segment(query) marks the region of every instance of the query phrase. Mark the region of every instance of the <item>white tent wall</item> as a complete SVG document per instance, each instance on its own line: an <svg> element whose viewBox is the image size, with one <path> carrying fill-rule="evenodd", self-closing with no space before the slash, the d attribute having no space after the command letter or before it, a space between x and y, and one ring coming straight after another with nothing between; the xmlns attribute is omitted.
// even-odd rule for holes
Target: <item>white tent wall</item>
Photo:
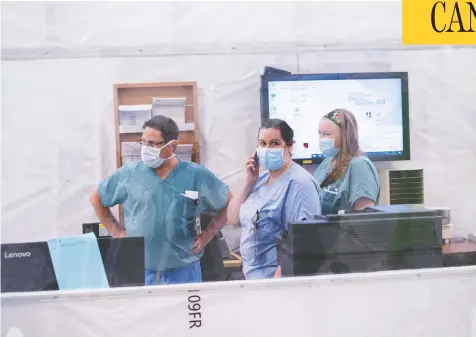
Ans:
<svg viewBox="0 0 476 337"><path fill-rule="evenodd" d="M112 87L113 83L194 80L200 86L199 104L202 162L236 191L243 179L242 167L245 159L253 150L260 121L259 102L260 75L264 66L269 65L295 72L372 71L409 71L412 161L379 164L380 167L423 168L425 172L425 202L430 205L451 207L453 221L461 233L476 232L475 212L476 198L476 152L471 144L476 144L476 69L467 65L476 58L476 49L449 49L401 48L400 43L400 2L252 2L170 3L166 2L86 3L2 3L2 242L48 239L55 236L79 233L83 222L95 219L88 198L96 183L115 169Z"/></svg>
<svg viewBox="0 0 476 337"><path fill-rule="evenodd" d="M65 331L74 332L74 336L117 336L140 337L148 335L159 336L189 336L202 337L231 336L235 337L264 336L334 337L338 336L401 337L429 336L446 337L476 337L476 293L473 288L476 281L476 266L467 267L396 271L312 277L286 278L279 280L253 280L216 283L186 284L169 286L139 287L51 292L18 293L2 294L2 318L1 337L65 337ZM199 295L199 312L193 316L191 299L196 300ZM193 327L195 319L200 319L200 328Z"/></svg>
<svg viewBox="0 0 476 337"><path fill-rule="evenodd" d="M288 51L296 48L307 49L325 45L351 47L361 45L391 44L400 45L400 19L401 6L399 2L251 2L135 2L131 2L17 3L3 3L2 25L4 29L2 47L11 50L43 50L53 48L61 49L63 53L78 56L82 53L97 53L103 56L118 50L130 54L141 47L143 55L151 52L176 55L187 53L195 54L230 53L235 46L235 52L263 53L263 50Z"/></svg>

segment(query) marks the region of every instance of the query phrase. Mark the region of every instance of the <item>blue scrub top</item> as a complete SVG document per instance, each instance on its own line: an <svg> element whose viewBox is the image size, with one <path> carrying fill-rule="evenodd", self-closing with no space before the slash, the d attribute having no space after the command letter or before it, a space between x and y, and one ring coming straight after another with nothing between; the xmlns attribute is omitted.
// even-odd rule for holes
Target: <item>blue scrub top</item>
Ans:
<svg viewBox="0 0 476 337"><path fill-rule="evenodd" d="M380 193L380 183L378 173L372 162L365 156L360 156L352 159L345 173L341 178L325 187L322 188L323 196L322 212L324 215L331 214L337 214L339 210L352 210L355 202L362 197L368 198L378 204ZM334 157L331 156L324 159L313 176L320 185L327 176L330 166Z"/></svg>
<svg viewBox="0 0 476 337"><path fill-rule="evenodd" d="M288 223L305 219L310 220L321 213L321 194L319 186L310 173L300 166L293 162L289 169L270 185L266 185L270 176L268 171L262 171L247 200L240 207L240 222L242 229L240 251L243 261L243 271L246 279L253 279L272 278L278 265L275 238L285 229L287 230ZM258 211L258 220L256 220Z"/></svg>
<svg viewBox="0 0 476 337"><path fill-rule="evenodd" d="M182 267L200 259L203 252L197 256L191 255L191 248L196 236L195 223L197 213L208 212L217 212L223 209L227 204L229 192L228 186L221 181L211 172L204 167L194 163L180 161L163 181L153 168L148 167L141 161L123 166L107 179L99 184L99 196L104 207L111 207L118 204L123 206L125 225L128 236L143 236L145 241L145 267L150 270L163 271ZM186 190L198 192L199 196L198 208L191 199L184 196Z"/></svg>

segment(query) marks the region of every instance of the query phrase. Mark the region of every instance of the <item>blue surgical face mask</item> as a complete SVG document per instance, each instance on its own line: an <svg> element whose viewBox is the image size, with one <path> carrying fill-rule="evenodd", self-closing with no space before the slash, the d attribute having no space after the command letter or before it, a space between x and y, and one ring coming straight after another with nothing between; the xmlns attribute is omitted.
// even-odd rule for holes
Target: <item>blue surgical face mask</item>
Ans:
<svg viewBox="0 0 476 337"><path fill-rule="evenodd" d="M257 148L257 153L259 160L259 162L263 165L265 169L272 171L276 171L282 168L286 162L283 156L284 154L284 148Z"/></svg>
<svg viewBox="0 0 476 337"><path fill-rule="evenodd" d="M326 156L333 156L338 153L339 149L338 149L334 147L334 143L335 139L333 138L320 138L319 141L319 146L322 153Z"/></svg>
<svg viewBox="0 0 476 337"><path fill-rule="evenodd" d="M141 156L142 160L146 166L153 168L157 168L161 166L165 160L171 159L176 155L174 154L167 158L161 158L160 155L161 150L171 143L170 142L160 148L156 148L144 145L141 150Z"/></svg>

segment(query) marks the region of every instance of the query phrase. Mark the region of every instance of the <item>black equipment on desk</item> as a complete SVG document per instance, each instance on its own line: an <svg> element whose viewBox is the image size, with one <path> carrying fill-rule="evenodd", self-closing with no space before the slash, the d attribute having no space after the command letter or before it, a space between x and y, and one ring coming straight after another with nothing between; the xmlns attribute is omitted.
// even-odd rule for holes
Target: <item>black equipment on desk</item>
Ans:
<svg viewBox="0 0 476 337"><path fill-rule="evenodd" d="M145 249L143 237L132 237L116 238L107 237L98 239L99 248L110 287L143 286L145 283Z"/></svg>
<svg viewBox="0 0 476 337"><path fill-rule="evenodd" d="M203 282L220 281L226 281L230 276L230 270L226 269L224 265L224 261L229 260L234 260L235 258L230 253L229 248L225 239L220 231L209 243L205 248L203 255L200 261ZM206 229L215 214L211 213L201 214L201 219L202 229Z"/></svg>
<svg viewBox="0 0 476 337"><path fill-rule="evenodd" d="M97 238L106 237L111 237L111 236L105 228L104 225L99 222L94 222L92 223L83 223L82 226L82 233L85 234L90 233L88 232L93 232Z"/></svg>
<svg viewBox="0 0 476 337"><path fill-rule="evenodd" d="M435 211L411 205L393 205L391 206L377 206L363 210L343 214L323 216L315 220L290 223L288 227L289 231L280 238L276 238L277 244L278 261L283 276L299 276L332 273L343 273L422 268L443 267L442 248L442 219Z"/></svg>
<svg viewBox="0 0 476 337"><path fill-rule="evenodd" d="M21 292L59 290L59 288L47 242L29 242L27 243L1 244L2 261L1 268L1 292ZM101 256L110 287L141 286L145 284L145 266L144 239L140 237L129 237L125 238L98 238L98 244Z"/></svg>
<svg viewBox="0 0 476 337"><path fill-rule="evenodd" d="M225 281L225 270L220 244L219 237L221 236L221 232L212 239L205 248L202 256L200 262L203 282L218 281ZM215 214L213 213L202 213L201 216L201 221L202 231L206 229L213 218Z"/></svg>

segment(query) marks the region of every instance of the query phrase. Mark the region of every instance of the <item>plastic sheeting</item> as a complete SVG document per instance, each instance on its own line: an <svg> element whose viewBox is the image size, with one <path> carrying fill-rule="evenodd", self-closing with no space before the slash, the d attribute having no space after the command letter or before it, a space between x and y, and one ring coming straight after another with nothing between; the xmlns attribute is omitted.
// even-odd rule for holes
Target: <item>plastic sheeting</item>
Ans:
<svg viewBox="0 0 476 337"><path fill-rule="evenodd" d="M5 32L2 37L3 55L12 58L52 57L59 55L69 57L142 55L225 54L234 53L257 54L321 49L325 46L347 49L363 46L369 47L400 46L400 18L401 6L399 2L348 2L344 4L328 2L184 2L174 1L170 2L120 2L26 3L2 4L2 25Z"/></svg>
<svg viewBox="0 0 476 337"><path fill-rule="evenodd" d="M42 240L81 232L81 223L96 219L87 199L96 183L115 170L115 145L113 121L113 83L196 80L200 86L199 107L202 162L236 190L243 181L243 162L253 151L260 122L259 100L260 74L266 65L297 72L409 71L412 161L378 164L379 167L406 168L424 168L425 200L429 206L446 206L452 208L452 221L461 234L476 231L475 213L476 197L476 152L471 144L476 144L476 68L467 65L476 58L476 49L405 49L400 46L400 4L392 2L363 2L346 4L326 2L273 3L272 12L268 3L133 3L2 3L2 183L2 242Z"/></svg>
<svg viewBox="0 0 476 337"><path fill-rule="evenodd" d="M298 336L303 337L368 336L391 337L409 336L476 337L476 267L469 267L341 275L261 281L225 282L218 284L206 284L131 288L100 290L89 292L54 292L12 294L2 295L2 336L9 337L63 337L66 331L74 332L75 336L146 336L214 336L229 335L234 337L261 336Z"/></svg>

